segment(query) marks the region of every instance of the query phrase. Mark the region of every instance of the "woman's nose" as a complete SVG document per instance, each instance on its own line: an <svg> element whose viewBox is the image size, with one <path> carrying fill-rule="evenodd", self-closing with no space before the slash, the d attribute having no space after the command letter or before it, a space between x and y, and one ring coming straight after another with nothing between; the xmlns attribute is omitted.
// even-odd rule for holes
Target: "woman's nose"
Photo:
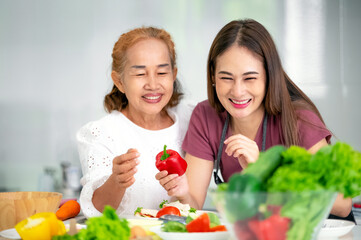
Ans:
<svg viewBox="0 0 361 240"><path fill-rule="evenodd" d="M240 96L244 93L246 88L244 82L241 80L235 80L231 90L233 95L236 96Z"/></svg>
<svg viewBox="0 0 361 240"><path fill-rule="evenodd" d="M151 89L157 89L159 83L158 82L157 76L152 74L150 74L148 78L147 84L146 85Z"/></svg>

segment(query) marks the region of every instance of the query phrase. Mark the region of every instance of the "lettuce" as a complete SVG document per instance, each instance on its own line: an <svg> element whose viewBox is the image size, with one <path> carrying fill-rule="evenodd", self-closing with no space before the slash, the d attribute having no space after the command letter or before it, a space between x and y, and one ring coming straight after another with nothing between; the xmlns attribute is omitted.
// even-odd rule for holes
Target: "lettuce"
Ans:
<svg viewBox="0 0 361 240"><path fill-rule="evenodd" d="M102 216L89 218L86 222L87 228L81 230L76 234L72 236L67 235L61 236L57 236L53 237L53 240L128 240L130 236L130 230L127 219L120 219L113 208L109 206L105 206Z"/></svg>
<svg viewBox="0 0 361 240"><path fill-rule="evenodd" d="M323 147L318 152L313 155L309 153L305 149L296 146L292 146L282 153L282 162L271 177L266 182L268 192L289 192L298 193L293 195L282 208L281 215L292 219L292 225L287 234L288 238L296 240L310 239L314 231L314 229L321 220L328 215L334 201L336 192L342 193L345 198L358 196L361 191L361 153L353 150L351 146L345 143L337 142L336 144ZM272 199L273 203L282 205L282 197Z"/></svg>
<svg viewBox="0 0 361 240"><path fill-rule="evenodd" d="M312 190L324 190L342 193L345 198L359 196L361 189L361 153L353 150L351 146L345 143L337 142L336 144L323 147L317 153L313 155L309 153L303 148L296 146L292 146L282 153L282 164L267 181L267 190L270 192L277 192L294 191L296 192Z"/></svg>

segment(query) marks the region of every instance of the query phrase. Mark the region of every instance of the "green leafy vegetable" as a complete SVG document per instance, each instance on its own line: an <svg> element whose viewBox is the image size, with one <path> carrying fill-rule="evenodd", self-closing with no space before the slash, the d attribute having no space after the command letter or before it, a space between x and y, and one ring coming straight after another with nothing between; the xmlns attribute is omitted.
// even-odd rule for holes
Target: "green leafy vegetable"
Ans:
<svg viewBox="0 0 361 240"><path fill-rule="evenodd" d="M105 206L102 216L89 218L86 222L87 228L81 230L76 234L72 236L67 235L61 236L55 236L52 240L98 240L102 239L117 240L128 240L130 236L130 229L128 225L128 221L125 219L120 219L113 208L109 206Z"/></svg>
<svg viewBox="0 0 361 240"><path fill-rule="evenodd" d="M134 215L136 215L136 213L139 213L140 215L142 207L138 207L134 212Z"/></svg>
<svg viewBox="0 0 361 240"><path fill-rule="evenodd" d="M211 212L207 212L208 215L210 220L210 228L220 225L221 225L220 221L218 217L215 213Z"/></svg>
<svg viewBox="0 0 361 240"><path fill-rule="evenodd" d="M296 192L311 190L327 190L341 193L346 197L354 197L359 195L361 190L361 153L354 150L346 143L337 142L336 144L323 147L317 153L313 155L302 148L297 146L292 146L282 153L283 163L267 181L267 190L271 192L297 191Z"/></svg>
<svg viewBox="0 0 361 240"><path fill-rule="evenodd" d="M306 149L296 146L292 146L287 149L278 148L277 152L274 146L265 152L260 154L260 158L241 173L232 175L228 184L219 186L218 192L225 193L227 217L234 221L251 219L254 214L260 214L258 206L274 206L282 207L280 211L281 216L289 218L292 222L287 233L288 239L299 240L310 239L316 226L329 214L337 192L343 194L345 198L358 196L361 191L361 153L354 150L347 143L337 142L336 144L323 147L315 154L310 154ZM232 195L233 192L242 193L241 195ZM254 201L245 201L253 197ZM268 211L264 211L264 217ZM264 190L267 193L261 194ZM251 193L261 193L257 195Z"/></svg>
<svg viewBox="0 0 361 240"><path fill-rule="evenodd" d="M165 223L164 223L162 227L162 230L165 232L187 232L185 225L179 222L174 221L170 221Z"/></svg>
<svg viewBox="0 0 361 240"><path fill-rule="evenodd" d="M196 213L197 210L195 208L191 207L189 210L189 213Z"/></svg>
<svg viewBox="0 0 361 240"><path fill-rule="evenodd" d="M168 200L164 200L160 203L159 207L160 209L163 208L164 204L168 204L169 203Z"/></svg>

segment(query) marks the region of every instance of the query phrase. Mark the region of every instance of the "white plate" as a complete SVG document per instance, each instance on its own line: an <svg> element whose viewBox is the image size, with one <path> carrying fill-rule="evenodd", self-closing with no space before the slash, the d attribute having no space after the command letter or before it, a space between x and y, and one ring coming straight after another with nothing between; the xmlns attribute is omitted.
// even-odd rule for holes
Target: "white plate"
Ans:
<svg viewBox="0 0 361 240"><path fill-rule="evenodd" d="M225 240L229 239L229 233L227 232L214 232L196 233L168 232L164 232L161 230L161 226L158 226L150 228L150 231L154 232L156 234L161 238L164 240Z"/></svg>
<svg viewBox="0 0 361 240"><path fill-rule="evenodd" d="M17 232L15 228L11 228L11 229L4 230L0 232L0 236L8 239L19 239L17 240L21 239L21 238Z"/></svg>
<svg viewBox="0 0 361 240"><path fill-rule="evenodd" d="M318 236L318 238L322 238L333 237L333 238L342 236L346 234L351 231L355 224L354 222L341 220L331 219L326 219L324 222L323 227L322 227Z"/></svg>

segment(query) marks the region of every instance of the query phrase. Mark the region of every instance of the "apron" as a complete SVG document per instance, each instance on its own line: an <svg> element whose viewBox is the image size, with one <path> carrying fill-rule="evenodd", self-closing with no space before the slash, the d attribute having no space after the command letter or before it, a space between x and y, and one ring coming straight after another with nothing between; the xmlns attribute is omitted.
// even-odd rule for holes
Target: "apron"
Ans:
<svg viewBox="0 0 361 240"><path fill-rule="evenodd" d="M230 115L227 111L227 115L226 120L223 127L222 132L221 138L218 150L216 162L216 166L214 170L213 171L214 176L214 180L217 185L221 183L223 183L223 181L218 174L221 158L223 148L225 137L229 124ZM264 152L265 150L266 139L267 125L267 120L268 116L266 111L265 114L263 121L263 126L262 143L262 147L261 151Z"/></svg>

